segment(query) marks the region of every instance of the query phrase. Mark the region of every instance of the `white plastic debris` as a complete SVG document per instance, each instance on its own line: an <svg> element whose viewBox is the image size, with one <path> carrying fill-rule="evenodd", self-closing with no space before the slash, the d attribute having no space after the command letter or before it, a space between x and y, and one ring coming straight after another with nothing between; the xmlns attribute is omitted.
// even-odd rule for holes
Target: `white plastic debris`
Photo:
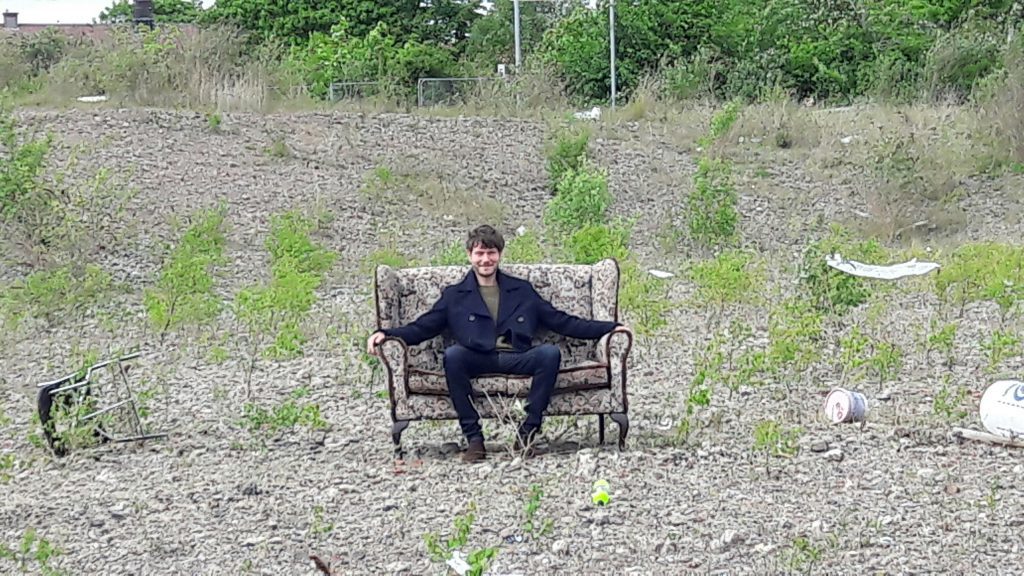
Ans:
<svg viewBox="0 0 1024 576"><path fill-rule="evenodd" d="M663 271L655 269L649 269L649 273L657 278L664 279L669 278L674 276L674 274L670 272Z"/></svg>
<svg viewBox="0 0 1024 576"><path fill-rule="evenodd" d="M915 258L907 262L891 265L874 265L843 259L839 253L826 256L826 263L833 268L856 276L890 280L910 276L926 274L941 267L938 263L930 262L920 262Z"/></svg>
<svg viewBox="0 0 1024 576"><path fill-rule="evenodd" d="M596 106L588 111L582 111L574 113L574 117L578 119L590 119L592 120L599 119L601 115L601 108Z"/></svg>
<svg viewBox="0 0 1024 576"><path fill-rule="evenodd" d="M105 95L101 95L97 96L86 96L78 97L76 101L87 103L93 103L104 102L108 100L108 97Z"/></svg>
<svg viewBox="0 0 1024 576"><path fill-rule="evenodd" d="M518 236L522 236L526 233L526 229L525 226L520 225L515 231L517 235Z"/></svg>
<svg viewBox="0 0 1024 576"><path fill-rule="evenodd" d="M466 560L466 556L460 551L456 550L452 552L451 558L445 563L460 576L464 576L471 568L471 566Z"/></svg>
<svg viewBox="0 0 1024 576"><path fill-rule="evenodd" d="M849 145L852 142L853 138L852 136L845 136L840 139L840 142L845 145Z"/></svg>

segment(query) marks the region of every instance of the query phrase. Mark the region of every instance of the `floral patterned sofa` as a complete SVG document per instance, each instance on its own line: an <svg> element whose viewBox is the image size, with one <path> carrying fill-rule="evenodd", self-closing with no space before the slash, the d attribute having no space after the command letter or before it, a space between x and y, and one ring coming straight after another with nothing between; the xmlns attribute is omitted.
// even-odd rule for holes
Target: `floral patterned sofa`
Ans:
<svg viewBox="0 0 1024 576"><path fill-rule="evenodd" d="M579 415L594 414L599 416L599 442L604 443L604 416L608 415L619 427L619 450L623 449L628 431L627 361L632 345L632 334L624 331L611 333L596 341L576 339L542 331L533 343L552 343L561 347L562 365L546 415ZM380 353L385 367L393 425L392 436L397 452L401 453L400 436L412 420L458 419L449 397L442 366L443 352L452 342L446 332L439 336L411 348L398 338L389 337L380 344ZM607 259L591 265L549 264L513 264L501 266L504 272L530 281L541 295L559 309L583 318L618 321L619 268L615 260ZM375 297L378 328L391 328L407 324L429 309L439 297L444 287L461 281L469 271L469 266L442 266L399 268L382 265L377 267L375 277ZM474 402L482 419L498 416L487 397L526 397L532 377L494 374L474 378Z"/></svg>

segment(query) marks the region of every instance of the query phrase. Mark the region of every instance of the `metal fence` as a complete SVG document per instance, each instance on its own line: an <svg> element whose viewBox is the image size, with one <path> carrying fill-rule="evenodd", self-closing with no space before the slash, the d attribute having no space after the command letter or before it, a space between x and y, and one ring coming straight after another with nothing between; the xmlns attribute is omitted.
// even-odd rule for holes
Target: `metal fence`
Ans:
<svg viewBox="0 0 1024 576"><path fill-rule="evenodd" d="M378 81L352 81L348 82L336 82L329 85L328 94L328 98L330 102L336 102L343 99L349 100L354 99L361 99L373 97L380 95L382 90L382 82Z"/></svg>
<svg viewBox="0 0 1024 576"><path fill-rule="evenodd" d="M460 77L438 78L420 78L417 83L417 103L418 107L431 106L447 106L468 104L472 99L486 99L488 93L500 88L506 82L506 78L498 76L490 77Z"/></svg>

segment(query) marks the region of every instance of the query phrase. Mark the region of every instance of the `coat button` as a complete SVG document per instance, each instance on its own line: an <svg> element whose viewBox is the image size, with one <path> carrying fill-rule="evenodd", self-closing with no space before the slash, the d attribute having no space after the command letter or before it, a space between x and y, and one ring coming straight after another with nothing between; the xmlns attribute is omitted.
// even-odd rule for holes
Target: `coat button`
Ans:
<svg viewBox="0 0 1024 576"><path fill-rule="evenodd" d="M525 319L523 316L519 316L517 319L517 322L522 323L526 320Z"/></svg>
<svg viewBox="0 0 1024 576"><path fill-rule="evenodd" d="M475 314L470 314L468 318L468 321L472 322L476 320Z"/></svg>

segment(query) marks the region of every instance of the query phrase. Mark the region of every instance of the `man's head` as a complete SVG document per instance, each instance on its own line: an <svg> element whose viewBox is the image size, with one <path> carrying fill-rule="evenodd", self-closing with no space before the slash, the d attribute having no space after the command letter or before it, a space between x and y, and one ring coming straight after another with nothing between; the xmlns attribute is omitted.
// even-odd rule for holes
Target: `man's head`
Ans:
<svg viewBox="0 0 1024 576"><path fill-rule="evenodd" d="M502 235L490 225L482 225L470 231L466 241L466 248L471 265L479 278L489 278L495 276L505 243Z"/></svg>

